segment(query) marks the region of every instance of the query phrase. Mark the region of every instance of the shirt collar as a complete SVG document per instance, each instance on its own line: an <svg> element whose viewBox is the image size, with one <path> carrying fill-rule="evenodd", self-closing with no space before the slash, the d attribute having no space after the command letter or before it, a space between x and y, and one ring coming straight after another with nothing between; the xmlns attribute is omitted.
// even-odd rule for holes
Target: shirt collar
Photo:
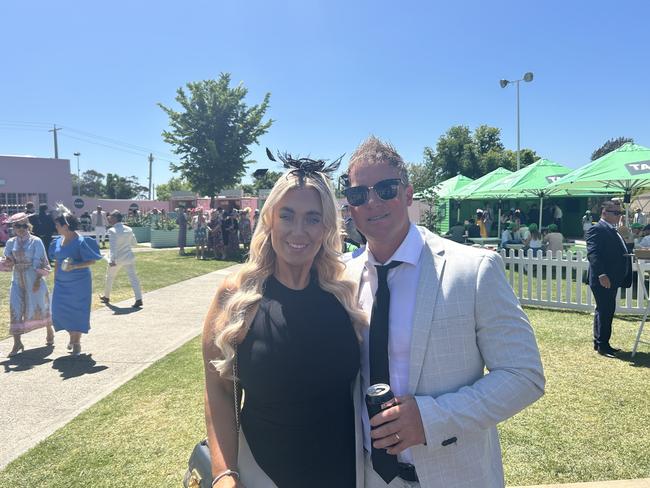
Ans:
<svg viewBox="0 0 650 488"><path fill-rule="evenodd" d="M605 225L612 229L616 230L616 227L610 223L605 220L601 218L600 221L601 222Z"/></svg>
<svg viewBox="0 0 650 488"><path fill-rule="evenodd" d="M367 261L366 266L372 266L391 263L390 262L395 260L415 266L417 265L422 250L424 246L424 239L422 235L415 225L411 223L407 234L403 241L395 252L384 264L377 261L366 245Z"/></svg>

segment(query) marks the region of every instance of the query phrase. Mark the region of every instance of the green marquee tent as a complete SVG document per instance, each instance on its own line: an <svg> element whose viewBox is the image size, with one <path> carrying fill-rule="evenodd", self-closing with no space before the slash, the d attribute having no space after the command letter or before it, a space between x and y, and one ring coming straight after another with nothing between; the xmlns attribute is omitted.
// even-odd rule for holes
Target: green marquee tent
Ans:
<svg viewBox="0 0 650 488"><path fill-rule="evenodd" d="M627 143L556 181L551 185L552 189L571 191L583 191L591 189L598 189L612 193L626 193L631 194L640 190L650 188L650 148L632 143Z"/></svg>
<svg viewBox="0 0 650 488"><path fill-rule="evenodd" d="M539 198L540 210L543 206L543 199L552 196L589 196L605 194L611 192L597 185L591 184L585 185L579 189L568 190L554 186L555 182L573 172L570 168L547 159L540 159L534 163L510 175L500 179L491 185L475 193L476 197L486 199L492 198L501 200L509 198ZM540 211L539 222L539 228L542 228L542 215Z"/></svg>
<svg viewBox="0 0 650 488"><path fill-rule="evenodd" d="M430 189L414 194L414 198L417 199L425 198L429 195L435 192L437 198L448 199L449 195L459 190L468 184L475 181L462 175L457 175L442 182Z"/></svg>
<svg viewBox="0 0 650 488"><path fill-rule="evenodd" d="M470 198L477 192L482 191L480 190L493 184L497 181L512 173L511 171L504 168L497 168L491 172L467 184L458 190L450 194L448 198L462 200Z"/></svg>

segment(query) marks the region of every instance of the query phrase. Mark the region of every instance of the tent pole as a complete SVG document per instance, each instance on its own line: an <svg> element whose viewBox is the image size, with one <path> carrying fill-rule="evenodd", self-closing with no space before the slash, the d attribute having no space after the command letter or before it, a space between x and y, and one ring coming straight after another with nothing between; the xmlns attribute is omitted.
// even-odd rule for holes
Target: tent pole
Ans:
<svg viewBox="0 0 650 488"><path fill-rule="evenodd" d="M497 237L499 238L499 243L501 239L501 200L498 200L498 233Z"/></svg>
<svg viewBox="0 0 650 488"><path fill-rule="evenodd" d="M541 236L542 226L542 219L543 211L542 213L543 205L543 196L540 196L539 215L539 225L538 230Z"/></svg>

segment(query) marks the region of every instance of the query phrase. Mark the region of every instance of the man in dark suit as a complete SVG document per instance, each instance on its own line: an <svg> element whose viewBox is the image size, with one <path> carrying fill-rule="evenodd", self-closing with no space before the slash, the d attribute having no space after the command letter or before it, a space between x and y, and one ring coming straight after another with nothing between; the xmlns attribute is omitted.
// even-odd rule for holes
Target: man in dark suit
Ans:
<svg viewBox="0 0 650 488"><path fill-rule="evenodd" d="M601 205L601 217L598 223L588 229L586 235L588 259L590 263L589 272L589 284L596 301L596 307L593 326L594 348L602 356L613 358L619 350L614 348L609 344L612 322L616 307L616 295L619 287L630 287L632 278L631 259L626 255L628 251L625 242L615 227L623 213L619 202L608 200Z"/></svg>

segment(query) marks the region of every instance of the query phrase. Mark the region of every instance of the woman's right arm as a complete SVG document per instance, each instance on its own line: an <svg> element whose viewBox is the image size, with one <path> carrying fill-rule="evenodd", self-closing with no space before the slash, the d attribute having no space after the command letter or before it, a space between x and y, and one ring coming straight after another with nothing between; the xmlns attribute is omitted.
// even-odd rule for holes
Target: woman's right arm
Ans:
<svg viewBox="0 0 650 488"><path fill-rule="evenodd" d="M205 378L205 414L207 434L212 466L212 474L213 478L229 469L237 471L238 439L234 409L234 390L233 379L223 379L210 362L222 354L214 343L215 333L215 322L219 309L220 298L226 289L222 286L217 293L205 321L202 339L202 344ZM243 486L232 476L226 476L214 485L220 488Z"/></svg>

